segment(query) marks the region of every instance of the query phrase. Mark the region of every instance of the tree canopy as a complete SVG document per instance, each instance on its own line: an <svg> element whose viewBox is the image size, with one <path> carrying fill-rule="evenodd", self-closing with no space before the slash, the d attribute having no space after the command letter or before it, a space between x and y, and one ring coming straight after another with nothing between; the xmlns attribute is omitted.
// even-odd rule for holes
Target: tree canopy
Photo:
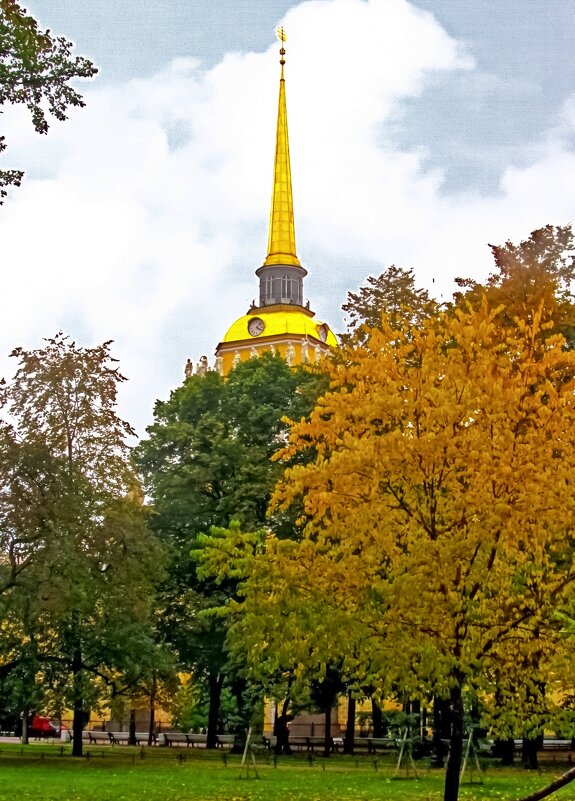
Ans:
<svg viewBox="0 0 575 801"><path fill-rule="evenodd" d="M147 429L148 437L137 447L135 455L154 503L156 528L185 540L187 546L197 534L209 531L211 526L227 527L234 518L246 529L256 529L266 523L268 502L282 467L270 459L287 438L288 424L286 418L299 419L314 405L314 384L319 380L314 374L291 369L281 357L266 354L238 365L225 380L215 371L193 376L171 393L168 401L157 401L155 409L155 422Z"/></svg>
<svg viewBox="0 0 575 801"><path fill-rule="evenodd" d="M497 268L484 283L471 279L456 279L461 290L455 294L455 304L479 306L485 296L493 308L499 308L498 317L500 324L507 326L513 325L515 318L533 320L540 309L553 326L543 329L542 335L558 332L564 336L568 347L575 346L575 296L573 292L575 277L575 245L571 225L563 226L548 225L532 232L528 238L517 245L508 240L503 246L490 245Z"/></svg>
<svg viewBox="0 0 575 801"><path fill-rule="evenodd" d="M1 400L6 417L0 430L1 491L0 496L0 615L9 625L1 626L4 645L0 673L6 675L28 664L28 684L39 674L74 711L74 754L81 754L84 713L125 671L133 674L138 664L145 666L154 647L150 619L155 584L162 570L163 550L149 530L134 471L129 463L126 439L133 429L116 415L117 386L124 380L106 344L84 349L60 333L34 352L18 348L11 353L20 363L13 380L2 387Z"/></svg>
<svg viewBox="0 0 575 801"><path fill-rule="evenodd" d="M61 37L54 37L49 30L42 31L35 20L14 0L0 0L0 106L8 104L22 104L29 110L34 128L38 133L47 133L49 127L48 114L61 121L66 119L67 109L72 106L82 107L84 103L81 96L70 82L76 78L90 78L98 71L87 58L72 55L72 43ZM23 175L21 170L0 170L0 205L6 194L6 187L10 185L19 186ZM0 135L0 155L6 148L5 139Z"/></svg>
<svg viewBox="0 0 575 801"><path fill-rule="evenodd" d="M369 338L368 329L380 326L382 315L386 315L389 324L398 326L407 321L417 326L434 311L436 304L426 290L417 287L413 270L392 265L377 277L369 276L366 280L366 284L356 292L348 292L346 303L342 307L347 319L347 332L340 337L344 345L354 341L364 344Z"/></svg>
<svg viewBox="0 0 575 801"><path fill-rule="evenodd" d="M217 707L225 676L235 690L239 706L243 703L243 681L235 665L229 662L224 647L228 625L220 616L207 614L235 597L238 577L228 575L216 580L204 570L197 571L211 545L229 542L224 535L231 525L232 540L238 525L249 531L272 525L281 536L292 536L295 531L293 515L277 514L272 522L267 515L268 502L283 467L271 457L287 441L288 423L286 417L300 419L313 405L321 378L311 370L292 370L282 358L270 353L241 363L224 379L215 371L190 377L172 393L168 401L156 403L154 423L148 428L148 437L136 448L135 455L154 505L153 527L169 548L171 555L170 575L162 596L164 607L161 628L167 638L177 648L183 669L193 670L196 681L205 680L211 695L208 743L215 742Z"/></svg>
<svg viewBox="0 0 575 801"><path fill-rule="evenodd" d="M434 693L449 699L452 715L451 748L446 781L445 801L457 798L463 729L463 692L468 687L488 701L494 694L513 696L517 725L540 697L541 681L561 640L555 613L569 602L575 580L574 550L575 504L571 486L575 457L574 358L558 335L542 339L540 315L502 331L495 312L486 307L436 315L418 327L386 321L371 331L369 344L348 350L330 369L330 390L320 399L309 420L294 424L284 456L288 460L313 450L313 461L289 467L275 494L275 508L303 504L305 535L299 542L272 540L243 586L242 622L237 625L255 664L301 655L302 670L313 653L328 666L335 641L342 650L344 672L361 686L374 685L384 694L399 685L415 698Z"/></svg>

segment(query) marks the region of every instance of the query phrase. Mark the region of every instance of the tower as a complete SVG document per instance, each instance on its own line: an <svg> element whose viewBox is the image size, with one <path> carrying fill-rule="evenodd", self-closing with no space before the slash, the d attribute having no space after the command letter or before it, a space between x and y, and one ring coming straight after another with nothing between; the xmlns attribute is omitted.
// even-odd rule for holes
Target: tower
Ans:
<svg viewBox="0 0 575 801"><path fill-rule="evenodd" d="M290 365L313 362L338 343L328 325L318 320L304 297L303 282L307 272L300 263L296 250L284 72L285 60L285 34L282 27L276 31L281 42L280 53L281 67L271 208L268 238L268 252L264 263L255 271L259 281L259 301L252 304L247 313L232 324L216 349L216 366L225 375L238 363L268 351L282 355Z"/></svg>

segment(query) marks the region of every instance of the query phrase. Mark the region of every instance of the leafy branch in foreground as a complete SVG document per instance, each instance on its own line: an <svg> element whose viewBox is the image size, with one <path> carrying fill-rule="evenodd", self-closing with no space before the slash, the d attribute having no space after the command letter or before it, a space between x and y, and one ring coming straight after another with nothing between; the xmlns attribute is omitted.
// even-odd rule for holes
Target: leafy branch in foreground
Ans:
<svg viewBox="0 0 575 801"><path fill-rule="evenodd" d="M85 105L81 95L69 82L76 78L90 78L96 74L97 68L86 58L72 55L73 44L62 37L54 37L49 30L42 31L35 20L14 0L0 0L0 105L24 105L30 112L34 129L39 133L46 134L49 128L47 112L58 120L65 121L68 107L81 107ZM5 186L20 186L23 175L21 170L0 170L0 205L6 194ZM0 155L6 148L5 137L0 136Z"/></svg>

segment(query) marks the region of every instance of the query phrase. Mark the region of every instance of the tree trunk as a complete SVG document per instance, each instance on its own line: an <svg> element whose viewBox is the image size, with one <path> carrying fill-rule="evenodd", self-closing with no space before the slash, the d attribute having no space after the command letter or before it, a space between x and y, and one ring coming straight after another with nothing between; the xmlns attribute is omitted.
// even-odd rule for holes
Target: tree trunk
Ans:
<svg viewBox="0 0 575 801"><path fill-rule="evenodd" d="M421 704L420 700L416 699L411 702L411 713L414 717L414 723L413 727L417 735L420 736L422 735L422 713Z"/></svg>
<svg viewBox="0 0 575 801"><path fill-rule="evenodd" d="M251 705L246 703L246 693L247 683L245 679L241 677L236 677L230 685L231 691L235 698L237 707L237 721L232 730L235 735L234 743L231 749L231 753L242 754L245 748L246 737L251 724L251 714L252 710Z"/></svg>
<svg viewBox="0 0 575 801"><path fill-rule="evenodd" d="M331 720L332 706L328 703L324 709L325 719L324 746L324 757L329 757L331 753Z"/></svg>
<svg viewBox="0 0 575 801"><path fill-rule="evenodd" d="M536 736L532 738L523 737L522 744L522 761L524 768L531 770L538 770L539 766L537 753L541 745L542 736Z"/></svg>
<svg viewBox="0 0 575 801"><path fill-rule="evenodd" d="M350 690L348 693L348 702L347 719L344 746L344 753L349 754L354 754L355 725L356 709L356 701Z"/></svg>
<svg viewBox="0 0 575 801"><path fill-rule="evenodd" d="M433 700L433 722L432 745L431 767L443 768L447 751L445 741L449 739L451 730L450 705L449 700L440 698L436 696Z"/></svg>
<svg viewBox="0 0 575 801"><path fill-rule="evenodd" d="M451 689L450 696L451 729L450 748L445 780L444 795L444 801L457 801L458 797L462 759L464 724L464 714L462 692L461 686L459 683Z"/></svg>
<svg viewBox="0 0 575 801"><path fill-rule="evenodd" d="M73 654L72 665L73 714L72 733L72 756L77 757L82 757L83 753L83 744L82 735L84 723L83 695L82 690L82 657L80 648L76 647Z"/></svg>
<svg viewBox="0 0 575 801"><path fill-rule="evenodd" d="M383 716L381 708L376 701L373 697L371 700L372 709L373 737L380 738L384 736L385 734L383 723Z"/></svg>
<svg viewBox="0 0 575 801"><path fill-rule="evenodd" d="M23 711L22 721L21 742L22 745L29 745L28 720L28 711L27 709Z"/></svg>
<svg viewBox="0 0 575 801"><path fill-rule="evenodd" d="M129 729L128 740L128 744L133 746L137 745L136 734L136 710L132 707L130 710Z"/></svg>
<svg viewBox="0 0 575 801"><path fill-rule="evenodd" d="M276 738L276 744L274 750L275 755L290 755L292 752L289 742L289 730L288 723L293 719L294 715L288 715L288 699L286 698L283 704L281 713L278 712L277 705L276 710L273 733Z"/></svg>
<svg viewBox="0 0 575 801"><path fill-rule="evenodd" d="M209 709L208 716L207 739L206 747L212 749L217 748L217 733L219 718L221 693L223 684L223 675L216 673L210 673L209 678Z"/></svg>
<svg viewBox="0 0 575 801"><path fill-rule="evenodd" d="M424 740L424 735L422 719L422 709L420 699L411 700L410 708L411 706L412 723L408 723L409 729L409 735L412 739L412 756L416 759L426 755ZM413 744L413 737L415 737L415 741Z"/></svg>
<svg viewBox="0 0 575 801"><path fill-rule="evenodd" d="M501 759L501 765L510 766L514 764L515 746L514 739L510 737L504 740L495 740L493 748L493 755Z"/></svg>
<svg viewBox="0 0 575 801"><path fill-rule="evenodd" d="M147 743L149 747L153 745L154 739L155 717L156 684L157 685L155 674L152 679L152 684L150 694L149 711L148 739Z"/></svg>

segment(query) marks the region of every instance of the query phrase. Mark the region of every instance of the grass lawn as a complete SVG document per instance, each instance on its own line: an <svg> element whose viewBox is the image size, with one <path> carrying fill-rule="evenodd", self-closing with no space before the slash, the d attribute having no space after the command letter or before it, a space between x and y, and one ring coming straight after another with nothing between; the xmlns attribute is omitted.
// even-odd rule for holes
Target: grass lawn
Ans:
<svg viewBox="0 0 575 801"><path fill-rule="evenodd" d="M389 760L368 758L333 757L328 760L316 759L310 764L304 757L283 758L276 767L262 756L258 758L259 779L240 777L240 757L228 757L225 765L221 755L186 749L150 749L142 759L139 749L103 747L90 749L91 758L78 760L70 758L68 749L61 750L59 745L32 744L25 748L13 745L0 745L0 801L30 799L37 801L360 801L441 801L444 772L431 770L422 765L419 778L394 777L395 768ZM511 801L542 787L567 769L565 762L545 767L540 774L489 766L483 777L483 783L463 781L460 801ZM575 799L575 782L551 798L559 800Z"/></svg>

